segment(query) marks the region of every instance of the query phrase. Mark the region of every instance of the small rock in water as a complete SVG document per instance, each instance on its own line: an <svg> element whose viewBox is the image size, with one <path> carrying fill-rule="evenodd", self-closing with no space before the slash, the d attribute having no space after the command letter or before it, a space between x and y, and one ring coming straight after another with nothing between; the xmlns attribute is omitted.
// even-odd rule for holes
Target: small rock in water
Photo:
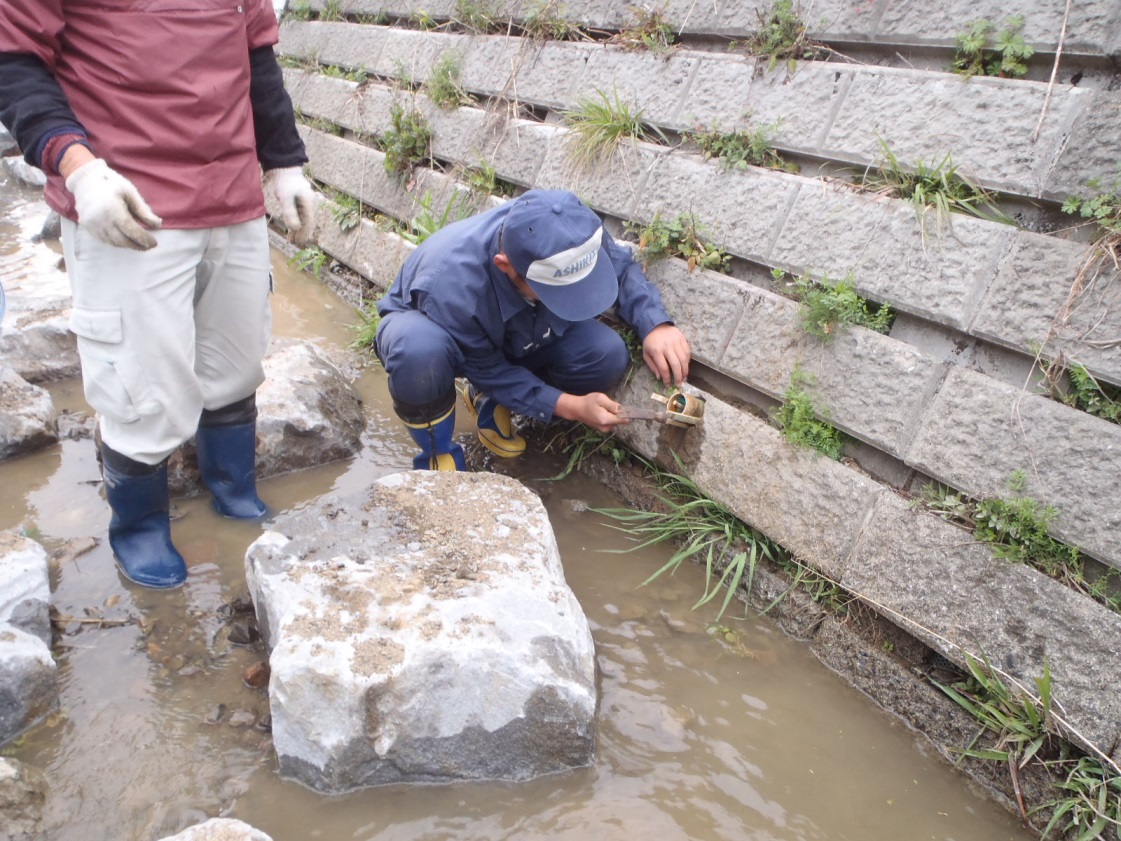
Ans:
<svg viewBox="0 0 1121 841"><path fill-rule="evenodd" d="M226 712L226 705L219 703L212 707L205 719L206 724L216 724L221 722Z"/></svg>
<svg viewBox="0 0 1121 841"><path fill-rule="evenodd" d="M262 661L251 665L247 668L243 674L244 683L251 688L262 688L268 684L270 673L268 662Z"/></svg>
<svg viewBox="0 0 1121 841"><path fill-rule="evenodd" d="M231 644L242 646L248 646L260 640L260 634L256 624L255 620L242 619L234 622L231 626L229 636L229 640Z"/></svg>
<svg viewBox="0 0 1121 841"><path fill-rule="evenodd" d="M230 717L228 722L230 726L237 727L250 727L255 725L257 721L257 717L255 713L249 710L240 709L234 712Z"/></svg>

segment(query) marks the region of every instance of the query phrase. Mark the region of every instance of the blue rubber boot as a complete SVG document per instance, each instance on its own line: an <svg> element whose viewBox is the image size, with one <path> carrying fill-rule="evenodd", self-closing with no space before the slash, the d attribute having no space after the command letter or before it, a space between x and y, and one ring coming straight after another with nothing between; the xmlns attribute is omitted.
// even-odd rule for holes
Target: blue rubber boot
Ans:
<svg viewBox="0 0 1121 841"><path fill-rule="evenodd" d="M422 451L413 460L414 469L425 470L464 471L466 467L463 449L458 443L453 442L452 437L454 431L455 411L454 406L442 417L436 420L422 423L405 422L410 434Z"/></svg>
<svg viewBox="0 0 1121 841"><path fill-rule="evenodd" d="M112 511L109 529L109 540L117 563L124 576L135 583L152 588L171 588L182 584L188 575L184 559L171 542L167 461L153 466L134 461L102 444L102 462L105 492Z"/></svg>
<svg viewBox="0 0 1121 841"><path fill-rule="evenodd" d="M224 517L243 520L260 520L269 514L268 509L257 494L255 480L256 411L254 395L222 409L203 411L195 438L200 476L204 484L211 493L213 508Z"/></svg>
<svg viewBox="0 0 1121 841"><path fill-rule="evenodd" d="M510 411L495 400L479 392L473 385L469 385L463 395L466 406L475 419L480 442L489 450L496 455L503 458L514 458L522 455L526 449L526 440L515 432Z"/></svg>

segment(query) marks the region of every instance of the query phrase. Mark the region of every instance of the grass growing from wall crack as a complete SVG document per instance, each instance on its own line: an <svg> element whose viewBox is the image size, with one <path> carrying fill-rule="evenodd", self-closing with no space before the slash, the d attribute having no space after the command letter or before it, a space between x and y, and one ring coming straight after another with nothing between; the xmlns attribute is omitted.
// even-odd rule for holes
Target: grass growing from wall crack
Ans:
<svg viewBox="0 0 1121 841"><path fill-rule="evenodd" d="M805 447L835 460L841 460L844 440L842 434L825 420L828 415L826 410L816 406L813 399L806 390L814 384L814 378L796 366L791 375L789 383L782 396L782 402L772 415L785 440L796 446Z"/></svg>
<svg viewBox="0 0 1121 841"><path fill-rule="evenodd" d="M426 84L426 88L429 98L440 108L450 110L463 105L471 105L474 101L464 88L461 81L461 63L458 55L448 52L443 55L433 67Z"/></svg>
<svg viewBox="0 0 1121 841"><path fill-rule="evenodd" d="M1035 49L1026 43L1021 35L1025 22L1022 14L1006 18L1003 28L996 33L994 39L990 40L995 25L985 18L971 22L966 29L955 37L956 48L952 63L952 70L967 77L977 75L1019 78L1026 75L1028 68L1026 63L1035 53Z"/></svg>
<svg viewBox="0 0 1121 841"><path fill-rule="evenodd" d="M794 173L799 171L798 165L784 160L770 141L780 122L776 121L763 125L723 133L715 123L708 129L702 129L686 133L686 137L697 144L705 158L716 158L725 168L743 170L750 166L769 168Z"/></svg>
<svg viewBox="0 0 1121 841"><path fill-rule="evenodd" d="M873 305L856 293L854 276L850 274L841 280L835 281L824 275L818 280L805 275L787 282L795 299L801 303L801 325L806 332L826 342L850 326L861 326L883 334L889 333L895 317L894 312L888 305ZM774 269L771 276L778 281L784 281L788 274L781 269Z"/></svg>
<svg viewBox="0 0 1121 841"><path fill-rule="evenodd" d="M394 104L391 109L391 128L381 135L380 142L385 154L384 167L387 173L402 178L415 167L430 159L432 132L422 114L416 109L407 110L399 104Z"/></svg>
<svg viewBox="0 0 1121 841"><path fill-rule="evenodd" d="M757 10L757 26L744 43L753 55L763 56L769 59L769 69L773 69L779 62L785 62L789 70L794 71L798 60L812 60L821 56L826 52L822 46L813 42L807 35L807 27L794 0L775 0L769 6Z"/></svg>
<svg viewBox="0 0 1121 841"><path fill-rule="evenodd" d="M572 109L564 113L564 119L571 132L568 148L569 158L578 167L585 170L598 171L606 165L619 145L625 141L651 140L657 138L665 139L657 128L646 126L642 119L643 111L634 107L621 97L617 88L610 97L605 91L596 89L593 93L578 100Z"/></svg>

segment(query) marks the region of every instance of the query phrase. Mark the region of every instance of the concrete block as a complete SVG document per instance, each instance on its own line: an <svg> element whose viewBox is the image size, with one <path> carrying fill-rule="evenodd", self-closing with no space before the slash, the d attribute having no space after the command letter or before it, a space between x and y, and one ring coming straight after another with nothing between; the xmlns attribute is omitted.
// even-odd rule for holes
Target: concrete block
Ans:
<svg viewBox="0 0 1121 841"><path fill-rule="evenodd" d="M843 66L818 62L802 62L792 72L785 64L768 71L765 61L761 59L749 90L746 108L752 115L750 122L753 127L779 123L773 134L773 140L784 149L814 154L825 138L836 114L846 100L846 94L854 73Z"/></svg>
<svg viewBox="0 0 1121 841"><path fill-rule="evenodd" d="M871 40L875 27L889 0L814 0L813 4L802 4L802 19L812 37L824 40L861 41ZM723 0L720 15L723 21L722 34L732 37L744 37L749 35L759 26L759 15L772 5L766 0Z"/></svg>
<svg viewBox="0 0 1121 841"><path fill-rule="evenodd" d="M505 35L471 36L462 50L461 82L468 91L483 96L503 96L509 94L512 99L515 93L510 88L514 72L528 51L535 50L539 45L526 39L513 38Z"/></svg>
<svg viewBox="0 0 1121 841"><path fill-rule="evenodd" d="M553 42L537 42L527 39L510 39L514 50L506 54L508 65L505 69L512 79L505 93L508 98L556 110L571 108L579 94L591 94L594 84L587 84L585 80L586 65L592 53L602 47L581 43Z"/></svg>
<svg viewBox="0 0 1121 841"><path fill-rule="evenodd" d="M461 107L450 109L440 108L426 96L419 96L416 101L416 105L425 118L432 132L432 152L436 159L467 167L474 166L487 161L487 149L485 144L487 113L481 109L470 107Z"/></svg>
<svg viewBox="0 0 1121 841"><path fill-rule="evenodd" d="M745 308L745 299L751 299L751 285L727 276L700 270L689 271L684 261L673 258L660 260L647 267L646 274L659 289L667 312L688 338L694 359L714 368L723 369L722 362L728 342L741 319Z"/></svg>
<svg viewBox="0 0 1121 841"><path fill-rule="evenodd" d="M322 36L322 27L332 25L314 21L288 21L279 27L279 39L276 49L278 55L311 60L316 54L319 42Z"/></svg>
<svg viewBox="0 0 1121 841"><path fill-rule="evenodd" d="M796 273L824 274L838 280L853 272L858 290L864 295L943 324L964 329L1014 232L1014 228L953 213L941 223L932 210L921 219L910 203L866 195L809 181L803 183L769 260Z"/></svg>
<svg viewBox="0 0 1121 841"><path fill-rule="evenodd" d="M701 64L701 60L691 52L672 51L663 56L644 50L629 50L621 47L605 46L589 52L581 96L599 102L597 91L603 93L611 103L625 103L634 111L640 111L643 122L659 126L675 126L675 116L684 105L690 81Z"/></svg>
<svg viewBox="0 0 1121 841"><path fill-rule="evenodd" d="M621 428L620 437L632 448L671 470L689 474L704 493L830 577L840 578L859 532L877 496L885 491L876 483L848 467L816 453L787 443L777 430L763 420L707 394L703 427L683 429L636 422ZM646 370L638 372L618 396L623 403L646 406L656 383Z"/></svg>
<svg viewBox="0 0 1121 841"><path fill-rule="evenodd" d="M1061 353L1069 360L1081 363L1096 376L1115 384L1121 384L1121 357L1115 344L1121 333L1121 275L1108 259L1098 261L1087 245L1061 240L1056 237L1021 231L1015 234L1011 250L981 303L970 327L970 333L1032 355L1041 346L1045 357L1054 357Z"/></svg>
<svg viewBox="0 0 1121 841"><path fill-rule="evenodd" d="M995 560L986 546L973 542L968 533L928 513L912 509L909 502L890 493L882 495L852 554L860 563L849 563L841 583L892 620L958 663L964 662L963 652L988 657L1010 688L1013 680L1031 691L1046 662L1052 673L1056 711L1088 742L1108 752L1121 736L1121 651L1121 616L1027 567Z"/></svg>
<svg viewBox="0 0 1121 841"><path fill-rule="evenodd" d="M1046 85L982 77L968 79L955 75L886 68L853 70L851 87L820 151L823 156L865 165L879 165L886 159L881 139L904 166L913 167L920 163L940 163L948 153L963 176L985 186L1033 196L1041 195L1045 175L1066 138L1071 116L1090 93L1076 88L1058 88L1053 92L1046 119L1037 140L1032 140L1046 94Z"/></svg>
<svg viewBox="0 0 1121 841"><path fill-rule="evenodd" d="M1121 170L1118 165L1121 158L1121 91L1087 91L1080 99L1081 109L1073 121L1067 141L1046 180L1045 193L1047 197L1062 201L1071 195L1089 197L1121 186ZM1101 182L1099 187L1091 187L1086 182L1096 178Z"/></svg>
<svg viewBox="0 0 1121 841"><path fill-rule="evenodd" d="M548 154L550 144L557 138L557 127L529 121L509 118L493 112L490 116L491 143L488 147L488 158L500 177L526 187L535 186L538 174Z"/></svg>
<svg viewBox="0 0 1121 841"><path fill-rule="evenodd" d="M1055 507L1059 512L1051 530L1056 537L1117 568L1121 568L1121 549L1116 540L1121 531L1121 495L1116 478L1121 474L1121 427L1038 395L1029 394L969 371L953 368L928 410L905 462L940 481L974 496L1026 496ZM1024 490L1015 494L1006 487L1011 474L1018 469L1028 476Z"/></svg>
<svg viewBox="0 0 1121 841"><path fill-rule="evenodd" d="M989 19L999 29L1008 17L1019 14L1024 17L1023 38L1040 51L1054 51L1062 28L1066 0L1018 0L1011 2L964 0L947 0L939 4L889 3L877 27L875 40L884 43L902 43L953 47L956 34L978 19ZM1121 22L1118 6L1113 0L1081 0L1071 6L1064 51L1071 54L1104 55Z"/></svg>
<svg viewBox="0 0 1121 841"><path fill-rule="evenodd" d="M578 141L575 133L567 129L557 128L553 141L549 144L547 154L533 185L545 189L566 189L576 193L588 204L603 213L629 219L634 213L650 174L669 153L666 148L643 142L622 142L605 158L584 168L573 161L573 144Z"/></svg>
<svg viewBox="0 0 1121 841"><path fill-rule="evenodd" d="M941 362L901 342L860 327L842 330L826 343L804 332L799 304L763 290L750 288L745 292L744 313L728 342L721 367L724 372L780 399L796 367L812 379L805 389L833 426L896 457L908 448L924 406L936 390L944 372Z"/></svg>
<svg viewBox="0 0 1121 841"><path fill-rule="evenodd" d="M755 60L738 55L725 55L710 53L700 53L700 61L678 110L668 127L691 130L707 129L715 125L722 131L733 131L743 127L749 122L743 115L749 110L748 98L756 66Z"/></svg>
<svg viewBox="0 0 1121 841"><path fill-rule="evenodd" d="M355 197L369 206L400 219L408 219L413 215L419 197L405 191L394 177L390 176L384 169L385 154L371 148L303 126L300 133L304 138L312 174L315 178Z"/></svg>
<svg viewBox="0 0 1121 841"><path fill-rule="evenodd" d="M353 69L365 68L370 71L379 66L379 58L385 45L393 36L395 30L377 26L359 26L345 22L310 22L304 25L313 27L312 32L307 35L306 47L301 53L303 57L325 64L336 65Z"/></svg>
<svg viewBox="0 0 1121 841"><path fill-rule="evenodd" d="M445 33L390 28L385 30L386 34L381 49L374 60L367 65L372 72L380 76L409 82L422 83L428 79L433 68L444 55L457 50L462 42L462 36Z"/></svg>
<svg viewBox="0 0 1121 841"><path fill-rule="evenodd" d="M727 169L694 156L677 153L663 157L648 179L632 218L643 223L650 222L657 213L671 220L680 214L693 213L709 240L740 257L766 262L789 206L799 188L799 179L755 168L741 171Z"/></svg>

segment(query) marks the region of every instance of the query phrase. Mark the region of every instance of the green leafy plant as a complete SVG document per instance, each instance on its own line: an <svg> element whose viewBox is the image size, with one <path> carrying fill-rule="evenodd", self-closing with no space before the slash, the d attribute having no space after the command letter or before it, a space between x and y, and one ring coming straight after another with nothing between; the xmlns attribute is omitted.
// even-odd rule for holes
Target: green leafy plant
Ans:
<svg viewBox="0 0 1121 841"><path fill-rule="evenodd" d="M365 67L353 68L346 68L335 65L319 65L319 71L322 75L333 78L339 78L354 82L361 84L367 81L368 77L368 72Z"/></svg>
<svg viewBox="0 0 1121 841"><path fill-rule="evenodd" d="M421 209L410 221L407 228L400 234L407 240L417 245L447 225L471 215L471 208L468 195L461 193L453 194L439 212L433 207L434 197L427 191L419 202Z"/></svg>
<svg viewBox="0 0 1121 841"><path fill-rule="evenodd" d="M523 22L523 29L527 36L536 40L552 40L557 41L586 39L587 35L580 26L567 20L562 13L562 8L556 0L540 0L529 9Z"/></svg>
<svg viewBox="0 0 1121 841"><path fill-rule="evenodd" d="M431 31L439 28L440 24L424 9L417 9L410 13L409 20L412 25L423 31Z"/></svg>
<svg viewBox="0 0 1121 841"><path fill-rule="evenodd" d="M308 246L298 251L290 258L289 263L302 271L306 271L316 275L320 274L327 263L329 257L323 250L316 246Z"/></svg>
<svg viewBox="0 0 1121 841"><path fill-rule="evenodd" d="M630 453L612 433L602 433L579 424L573 424L565 427L546 444L544 450L552 452L559 452L568 459L559 473L541 481L559 481L565 479L574 472L587 460L598 454L609 456L616 465L620 465L630 457Z"/></svg>
<svg viewBox="0 0 1121 841"><path fill-rule="evenodd" d="M468 186L473 193L482 196L498 195L503 196L513 196L515 189L514 185L499 179L494 167L485 160L480 159L473 165L461 170L459 179Z"/></svg>
<svg viewBox="0 0 1121 841"><path fill-rule="evenodd" d="M390 20L389 15L385 12L378 12L376 13L356 13L354 16L355 22L361 25L387 25Z"/></svg>
<svg viewBox="0 0 1121 841"><path fill-rule="evenodd" d="M345 232L351 231L360 224L362 217L362 204L357 198L344 194L340 194L335 197L335 202L331 212L334 220L341 230Z"/></svg>
<svg viewBox="0 0 1121 841"><path fill-rule="evenodd" d="M770 6L757 10L758 26L744 43L752 54L769 57L769 69L773 69L780 61L785 62L792 71L798 60L812 60L823 54L825 50L807 37L807 29L793 0L775 0Z"/></svg>
<svg viewBox="0 0 1121 841"><path fill-rule="evenodd" d="M1100 226L1104 236L1112 237L1116 241L1121 241L1121 177L1117 177L1109 189L1104 189L1100 177L1086 181L1088 189L1100 191L1090 197L1069 196L1062 206L1063 212L1076 215L1094 222Z"/></svg>
<svg viewBox="0 0 1121 841"><path fill-rule="evenodd" d="M1107 838L1107 831L1112 830L1112 837L1121 841L1121 775L1115 766L1106 766L1096 757L1083 756L1076 761L1061 761L1070 768L1064 781L1057 786L1067 794L1036 809L1054 809L1052 816L1040 837L1047 839L1053 831L1058 831L1056 837L1071 838L1075 841L1094 841Z"/></svg>
<svg viewBox="0 0 1121 841"><path fill-rule="evenodd" d="M487 3L480 0L457 0L454 12L455 21L470 32L482 34L500 31L498 12Z"/></svg>
<svg viewBox="0 0 1121 841"><path fill-rule="evenodd" d="M664 18L664 10L650 9L636 6L632 11L632 17L630 23L611 39L631 49L645 49L659 55L667 54L677 39L674 27Z"/></svg>
<svg viewBox="0 0 1121 841"><path fill-rule="evenodd" d="M887 305L875 306L856 293L855 278L851 274L841 280L833 281L826 274L817 280L803 275L792 282L792 294L801 304L801 324L806 332L824 341L828 341L847 327L857 325L882 333L889 333L896 314ZM771 274L778 280L784 279L786 273L777 268Z"/></svg>
<svg viewBox="0 0 1121 841"><path fill-rule="evenodd" d="M453 109L463 105L471 105L474 101L462 85L460 59L458 55L448 52L443 55L433 67L426 85L429 98L439 107L445 109Z"/></svg>
<svg viewBox="0 0 1121 841"><path fill-rule="evenodd" d="M806 389L814 384L814 379L797 365L791 375L789 383L782 396L782 401L773 416L785 439L794 445L811 449L834 460L840 460L843 447L843 437L839 431L824 420L828 415L827 410L817 408Z"/></svg>
<svg viewBox="0 0 1121 841"><path fill-rule="evenodd" d="M1075 362L1066 367L1060 359L1048 362L1037 353L1037 359L1052 397L1072 407L1114 423L1121 423L1121 388L1098 382L1081 363Z"/></svg>
<svg viewBox="0 0 1121 841"><path fill-rule="evenodd" d="M571 132L568 148L569 158L581 169L599 169L607 163L619 144L627 140L634 141L665 137L655 128L647 127L642 120L642 109L635 109L620 97L618 90L614 91L612 96L597 88L593 94L579 99L574 108L564 113L564 119Z"/></svg>
<svg viewBox="0 0 1121 841"><path fill-rule="evenodd" d="M392 127L381 136L381 141L385 154L384 168L388 173L401 176L430 158L431 130L422 114L416 109L406 111L400 104L394 104L391 109L391 121Z"/></svg>
<svg viewBox="0 0 1121 841"><path fill-rule="evenodd" d="M967 747L958 750L962 755L978 759L1007 762L1010 768L1021 769L1041 752L1051 738L1048 728L1052 701L1052 681L1048 663L1044 661L1043 675L1033 681L1038 693L1038 699L1018 689L1010 690L995 671L985 655L978 659L965 652L968 675L966 680L953 685L935 684L950 698L974 717L981 725L981 729ZM976 747L984 734L990 734L992 744L985 747Z"/></svg>
<svg viewBox="0 0 1121 841"><path fill-rule="evenodd" d="M696 610L712 601L723 591L724 596L713 622L718 624L741 586L750 593L757 565L764 559L775 560L782 554L780 548L739 519L722 505L706 497L695 483L685 475L658 470L654 475L663 493L658 498L664 510L651 512L628 509L597 509L597 513L605 515L621 525L613 527L625 532L638 542L627 551L633 551L668 541L676 542L679 546L669 560L642 583L647 585L666 573L673 574L685 560L695 560L705 565L704 591L693 606Z"/></svg>
<svg viewBox="0 0 1121 841"><path fill-rule="evenodd" d="M666 257L678 257L686 261L689 271L699 268L727 273L731 257L728 253L708 241L706 233L692 213L682 213L672 220L664 220L659 211L648 225L643 226L632 222L625 223L625 230L638 237L638 255L644 267Z"/></svg>
<svg viewBox="0 0 1121 841"><path fill-rule="evenodd" d="M879 142L883 153L883 160L879 168L866 170L862 186L885 195L907 200L914 206L922 224L924 243L926 238L926 219L928 213L933 212L938 226L949 220L949 213L956 212L1010 224L1011 219L997 208L993 194L975 185L961 173L958 165L953 162L952 155L948 153L939 160L921 161L912 168L904 166L882 138Z"/></svg>
<svg viewBox="0 0 1121 841"><path fill-rule="evenodd" d="M685 136L697 144L706 158L715 158L728 169L745 169L750 166L763 167L796 173L800 168L795 164L784 160L774 147L771 138L778 127L779 121L755 127L729 132L721 132L715 123L709 129L690 132Z"/></svg>
<svg viewBox="0 0 1121 841"><path fill-rule="evenodd" d="M1025 42L1021 34L1025 22L1023 16L1017 15L1005 19L1004 28L996 33L995 43L989 43L994 26L988 19L981 19L971 22L965 30L956 36L956 49L952 62L952 70L966 76L978 75L1017 78L1027 75L1027 63L1036 50Z"/></svg>

